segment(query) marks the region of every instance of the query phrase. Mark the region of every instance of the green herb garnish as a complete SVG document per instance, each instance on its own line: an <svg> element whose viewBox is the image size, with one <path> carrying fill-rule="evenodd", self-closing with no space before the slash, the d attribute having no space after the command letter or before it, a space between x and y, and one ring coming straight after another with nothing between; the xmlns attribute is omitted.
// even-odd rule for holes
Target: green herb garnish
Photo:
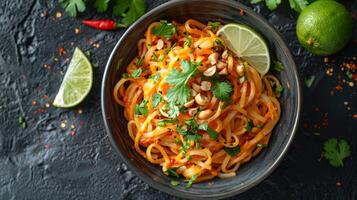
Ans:
<svg viewBox="0 0 357 200"><path fill-rule="evenodd" d="M153 108L156 108L162 100L163 100L161 95L159 93L155 93L152 97L152 104Z"/></svg>
<svg viewBox="0 0 357 200"><path fill-rule="evenodd" d="M218 99L224 101L229 101L231 96L232 88L231 84L227 82L220 82L216 84L212 87L211 91L212 91L214 96Z"/></svg>
<svg viewBox="0 0 357 200"><path fill-rule="evenodd" d="M282 92L283 92L284 89L282 85L278 85L275 89L275 91L274 91L276 96L279 97L280 97Z"/></svg>
<svg viewBox="0 0 357 200"><path fill-rule="evenodd" d="M343 139L338 140L335 138L331 138L324 143L324 148L323 146L324 152L324 156L329 162L333 167L343 167L343 160L351 155L351 152L350 147L347 141Z"/></svg>
<svg viewBox="0 0 357 200"><path fill-rule="evenodd" d="M142 73L142 69L140 68L136 69L135 69L130 76L132 78L136 78L140 77L141 73Z"/></svg>
<svg viewBox="0 0 357 200"><path fill-rule="evenodd" d="M172 104L176 104L182 105L186 103L189 99L191 95L190 89L187 84L188 80L195 75L198 70L199 63L192 62L188 61L183 61L179 64L181 64L182 70L181 72L176 69L171 70L168 75L166 79L167 82L173 87L168 90L167 97L168 101Z"/></svg>
<svg viewBox="0 0 357 200"><path fill-rule="evenodd" d="M169 168L167 171L167 173L171 176L178 178L179 178L179 176L176 171L177 170L173 168Z"/></svg>
<svg viewBox="0 0 357 200"><path fill-rule="evenodd" d="M195 180L197 179L198 175L193 175L189 181L188 179L188 184L187 182L186 188L190 188Z"/></svg>
<svg viewBox="0 0 357 200"><path fill-rule="evenodd" d="M304 83L305 81L305 85L309 88L311 87L315 79L315 76L313 75L308 78L305 78Z"/></svg>
<svg viewBox="0 0 357 200"><path fill-rule="evenodd" d="M245 127L246 131L251 132L254 126L254 124L252 120L248 120L248 121Z"/></svg>
<svg viewBox="0 0 357 200"><path fill-rule="evenodd" d="M223 49L225 48L225 47L221 41L222 40L217 39L216 38L215 43Z"/></svg>
<svg viewBox="0 0 357 200"><path fill-rule="evenodd" d="M142 115L147 116L149 111L147 105L148 101L147 100L143 100L139 105L137 104L135 105L134 110L135 114L138 115Z"/></svg>
<svg viewBox="0 0 357 200"><path fill-rule="evenodd" d="M283 71L285 68L283 64L279 61L274 61L274 68L273 66L274 70L275 70L279 72Z"/></svg>
<svg viewBox="0 0 357 200"><path fill-rule="evenodd" d="M225 147L224 150L228 155L232 157L236 155L240 152L240 148L238 145L237 147L231 148Z"/></svg>
<svg viewBox="0 0 357 200"><path fill-rule="evenodd" d="M176 27L171 23L166 22L168 21L163 20L161 22L160 20L160 25L158 27L154 27L152 31L154 35L161 37L163 37L167 39L170 39L176 32Z"/></svg>
<svg viewBox="0 0 357 200"><path fill-rule="evenodd" d="M214 130L207 126L209 125L206 123L202 123L204 124L200 124L198 128L199 130L203 130L207 132L211 139L216 140L218 137L218 133Z"/></svg>
<svg viewBox="0 0 357 200"><path fill-rule="evenodd" d="M208 22L208 25L211 26L211 30L214 31L216 31L219 27L220 23L216 22Z"/></svg>

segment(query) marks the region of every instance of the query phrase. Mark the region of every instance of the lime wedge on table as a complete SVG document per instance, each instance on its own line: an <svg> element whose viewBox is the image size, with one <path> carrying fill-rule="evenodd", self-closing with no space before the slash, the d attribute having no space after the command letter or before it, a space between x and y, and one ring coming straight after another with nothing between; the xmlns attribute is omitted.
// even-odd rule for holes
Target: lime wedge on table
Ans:
<svg viewBox="0 0 357 200"><path fill-rule="evenodd" d="M258 35L255 31L248 27L244 25L236 24L227 24L220 29L217 33L225 42L228 48L241 58L246 61L253 67L262 75L266 74L269 70L270 66L270 57L268 48L262 37Z"/></svg>
<svg viewBox="0 0 357 200"><path fill-rule="evenodd" d="M64 108L68 108L77 105L82 102L89 92L92 86L92 82L93 76L92 67L90 62L82 51L78 48L76 48L73 55L68 68L61 85L53 103L54 106Z"/></svg>

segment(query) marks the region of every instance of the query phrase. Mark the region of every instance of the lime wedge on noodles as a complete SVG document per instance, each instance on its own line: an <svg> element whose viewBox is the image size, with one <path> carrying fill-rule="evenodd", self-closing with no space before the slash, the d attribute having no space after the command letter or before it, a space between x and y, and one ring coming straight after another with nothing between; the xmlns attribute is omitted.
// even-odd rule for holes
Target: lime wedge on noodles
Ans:
<svg viewBox="0 0 357 200"><path fill-rule="evenodd" d="M92 86L93 78L93 74L92 67L90 62L83 52L78 48L76 48L73 55L68 68L61 85L59 90L54 100L53 105L57 107L66 108L72 107L77 105L83 101L83 100L88 94Z"/></svg>
<svg viewBox="0 0 357 200"><path fill-rule="evenodd" d="M244 25L236 24L227 24L220 29L217 33L225 42L228 48L241 58L246 61L259 72L262 76L268 72L270 67L270 57L268 48L262 37L258 35L255 31L248 27Z"/></svg>

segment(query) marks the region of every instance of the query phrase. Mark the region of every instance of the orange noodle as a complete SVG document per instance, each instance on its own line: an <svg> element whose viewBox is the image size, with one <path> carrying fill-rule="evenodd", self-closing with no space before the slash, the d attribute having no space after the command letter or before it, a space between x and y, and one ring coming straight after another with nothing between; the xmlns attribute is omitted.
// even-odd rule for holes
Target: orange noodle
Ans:
<svg viewBox="0 0 357 200"><path fill-rule="evenodd" d="M280 117L280 104L274 91L275 87L281 87L278 79L272 75L261 76L253 67L227 49L225 43L216 33L218 27L214 27L211 23L207 25L189 18L183 25L174 21L170 23L164 21L152 23L148 28L143 39L138 41L138 54L126 68L126 72L114 87L114 98L117 103L124 107L124 115L128 122L127 126L129 135L134 143L134 147L138 153L152 163L161 166L165 175L182 176L195 182L208 180L215 177L226 178L234 176L241 165L257 155L268 143L273 129Z"/></svg>

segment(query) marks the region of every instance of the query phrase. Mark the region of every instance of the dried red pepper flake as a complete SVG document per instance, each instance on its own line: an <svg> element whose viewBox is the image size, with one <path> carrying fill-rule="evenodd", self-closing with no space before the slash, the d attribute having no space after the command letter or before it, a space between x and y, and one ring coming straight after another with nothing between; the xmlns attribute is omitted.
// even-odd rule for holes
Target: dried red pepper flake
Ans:
<svg viewBox="0 0 357 200"><path fill-rule="evenodd" d="M334 88L338 91L342 91L343 89L344 88L340 85L338 85Z"/></svg>
<svg viewBox="0 0 357 200"><path fill-rule="evenodd" d="M75 136L76 134L76 130L72 130L70 133L71 136Z"/></svg>
<svg viewBox="0 0 357 200"><path fill-rule="evenodd" d="M354 113L353 118L357 119L357 114L355 114Z"/></svg>
<svg viewBox="0 0 357 200"><path fill-rule="evenodd" d="M337 187L341 187L342 185L343 184L339 181L337 181L336 184Z"/></svg>
<svg viewBox="0 0 357 200"><path fill-rule="evenodd" d="M244 11L241 7L239 10L240 10L239 15L242 16L244 15Z"/></svg>
<svg viewBox="0 0 357 200"><path fill-rule="evenodd" d="M58 52L60 56L62 56L66 54L66 50L62 47L60 47L59 49L58 47Z"/></svg>
<svg viewBox="0 0 357 200"><path fill-rule="evenodd" d="M32 106L36 106L37 105L37 101L36 100L32 100L31 104Z"/></svg>

